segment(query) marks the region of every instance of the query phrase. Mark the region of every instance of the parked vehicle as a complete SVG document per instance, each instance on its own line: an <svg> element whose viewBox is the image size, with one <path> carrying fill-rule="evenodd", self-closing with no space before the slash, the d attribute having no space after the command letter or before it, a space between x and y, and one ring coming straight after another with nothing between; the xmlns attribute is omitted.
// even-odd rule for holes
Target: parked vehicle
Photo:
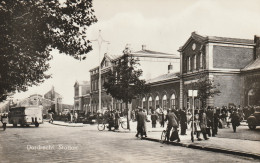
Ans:
<svg viewBox="0 0 260 163"><path fill-rule="evenodd" d="M249 129L253 130L256 129L256 126L260 126L260 110L258 110L256 111L247 118L247 121Z"/></svg>
<svg viewBox="0 0 260 163"><path fill-rule="evenodd" d="M26 107L18 107L10 108L8 116L9 118L9 123L14 125L12 126L16 127L19 123L21 127L22 126L26 125L28 128L30 124L31 125L35 125L35 127L39 127L39 125L43 123L43 118L42 107L36 106L28 106Z"/></svg>

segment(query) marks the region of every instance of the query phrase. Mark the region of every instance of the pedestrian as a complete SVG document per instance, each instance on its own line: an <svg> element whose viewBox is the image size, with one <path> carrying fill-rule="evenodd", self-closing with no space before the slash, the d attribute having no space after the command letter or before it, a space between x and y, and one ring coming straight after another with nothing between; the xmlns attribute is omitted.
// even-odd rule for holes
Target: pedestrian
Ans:
<svg viewBox="0 0 260 163"><path fill-rule="evenodd" d="M207 133L209 137L215 137L214 122L214 111L212 107L210 106L209 105L206 113L207 121L208 128L209 128Z"/></svg>
<svg viewBox="0 0 260 163"><path fill-rule="evenodd" d="M146 137L147 137L146 128L146 115L143 111L143 109L139 108L139 111L136 118L137 118L137 132L136 137L139 137L140 134L142 139L144 135Z"/></svg>
<svg viewBox="0 0 260 163"><path fill-rule="evenodd" d="M115 117L115 130L118 130L119 129L119 125L120 115L118 110L117 109L114 113Z"/></svg>
<svg viewBox="0 0 260 163"><path fill-rule="evenodd" d="M109 123L108 128L110 132L111 130L111 128L116 126L114 126L115 124L114 125L115 122L115 113L114 115L113 111L108 111L108 125Z"/></svg>
<svg viewBox="0 0 260 163"><path fill-rule="evenodd" d="M236 128L240 125L240 119L238 118L240 118L238 113L236 108L235 110L234 108L234 110L231 115L232 116L230 116L233 129L234 132L236 132Z"/></svg>
<svg viewBox="0 0 260 163"><path fill-rule="evenodd" d="M201 129L200 125L200 121L199 110L196 109L194 112L194 122L192 122L192 127L194 124L194 129L193 133L196 134L196 137L198 141L199 141L203 140L200 138Z"/></svg>
<svg viewBox="0 0 260 163"><path fill-rule="evenodd" d="M182 109L180 109L180 114L179 112L180 118L180 123L181 131L181 135L186 135L187 125L187 119L186 112Z"/></svg>
<svg viewBox="0 0 260 163"><path fill-rule="evenodd" d="M213 119L214 123L213 121L214 129L214 134L217 135L218 133L219 121L220 115L220 111L219 107L216 107L214 111L214 117L213 115L214 119L213 117L214 121Z"/></svg>
<svg viewBox="0 0 260 163"><path fill-rule="evenodd" d="M177 117L174 113L173 110L170 109L166 112L168 112L166 116L166 121L168 121L166 135L166 140L169 141L169 140L172 141L177 140L177 142L180 142L180 139L178 133L178 128L179 126ZM170 132L172 129L172 133L170 137Z"/></svg>
<svg viewBox="0 0 260 163"><path fill-rule="evenodd" d="M165 128L164 127L165 119L164 109L162 108L160 108L161 122L161 127Z"/></svg>
<svg viewBox="0 0 260 163"><path fill-rule="evenodd" d="M152 128L156 128L156 125L158 117L156 113L152 110L151 118L152 124Z"/></svg>
<svg viewBox="0 0 260 163"><path fill-rule="evenodd" d="M6 118L8 118L6 114L4 113L1 117L1 121L3 125L3 129L5 132L6 128L6 125L8 121L8 119Z"/></svg>
<svg viewBox="0 0 260 163"><path fill-rule="evenodd" d="M203 135L203 138L206 140L210 139L208 138L207 137L207 119L206 114L203 109L201 110L200 111L200 125L201 131Z"/></svg>
<svg viewBox="0 0 260 163"><path fill-rule="evenodd" d="M49 115L50 119L49 123L53 123L53 112L50 112Z"/></svg>

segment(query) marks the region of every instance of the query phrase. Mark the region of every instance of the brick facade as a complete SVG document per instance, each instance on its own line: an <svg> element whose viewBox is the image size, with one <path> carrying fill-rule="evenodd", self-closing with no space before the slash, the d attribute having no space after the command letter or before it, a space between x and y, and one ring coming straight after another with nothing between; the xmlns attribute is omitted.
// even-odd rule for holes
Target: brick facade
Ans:
<svg viewBox="0 0 260 163"><path fill-rule="evenodd" d="M260 77L255 73L251 74L254 80L250 79L249 75L242 75L242 69L246 67L255 60L256 56L257 56L256 52L258 48L256 47L257 43L254 43L254 40L241 39L217 37L213 36L201 36L193 32L191 36L187 41L179 50L182 59L180 75L181 76L180 83L181 88L180 93L180 107L192 107L193 102L187 93L189 89L197 89L193 83L196 83L200 77L200 74L203 74L213 81L219 84L218 88L221 92L219 96L209 97L207 100L207 105L220 107L224 105L226 106L230 104L241 105L246 105L248 96L249 85L252 85L252 80L255 85L258 85ZM195 101L195 107L199 106L199 102ZM202 59L198 60L198 56L202 54ZM254 39L259 41L258 37ZM248 72L243 72L246 74ZM196 66L193 64L196 63Z"/></svg>
<svg viewBox="0 0 260 163"><path fill-rule="evenodd" d="M228 46L214 45L213 48L213 67L215 68L219 68L224 69L222 68L231 69L242 69L252 61L254 56L253 55L253 47L246 47L248 46L242 47L234 47Z"/></svg>

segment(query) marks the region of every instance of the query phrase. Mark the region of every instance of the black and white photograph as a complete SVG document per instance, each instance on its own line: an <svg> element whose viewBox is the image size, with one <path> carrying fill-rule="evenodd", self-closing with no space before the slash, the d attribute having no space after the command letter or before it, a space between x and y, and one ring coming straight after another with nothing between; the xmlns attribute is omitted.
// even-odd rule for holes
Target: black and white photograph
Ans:
<svg viewBox="0 0 260 163"><path fill-rule="evenodd" d="M231 162L248 163L260 161L260 0L0 0L0 163L30 163L35 162L58 163L168 163L208 163Z"/></svg>

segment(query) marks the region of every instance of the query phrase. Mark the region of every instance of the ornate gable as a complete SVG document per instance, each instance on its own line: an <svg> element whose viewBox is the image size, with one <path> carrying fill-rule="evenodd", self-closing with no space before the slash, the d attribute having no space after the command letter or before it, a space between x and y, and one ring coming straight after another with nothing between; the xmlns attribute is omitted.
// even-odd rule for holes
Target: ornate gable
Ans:
<svg viewBox="0 0 260 163"><path fill-rule="evenodd" d="M112 66L111 65L111 58L106 54L105 54L101 62L101 69L105 69L104 68Z"/></svg>

